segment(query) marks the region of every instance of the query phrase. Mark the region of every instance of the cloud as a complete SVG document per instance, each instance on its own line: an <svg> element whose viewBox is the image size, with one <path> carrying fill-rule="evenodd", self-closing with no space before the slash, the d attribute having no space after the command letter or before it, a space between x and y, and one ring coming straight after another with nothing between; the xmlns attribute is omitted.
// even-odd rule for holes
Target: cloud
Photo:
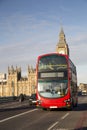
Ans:
<svg viewBox="0 0 87 130"><path fill-rule="evenodd" d="M54 49L52 48L55 48L54 44L48 40L42 40L44 41L39 40L35 40L37 41L30 39L25 40L27 41L23 41L16 43L14 43L14 40L12 44L11 43L7 44L3 44L0 49L0 55L2 58L1 62L0 60L1 69L0 71L2 72L6 71L7 67L12 65L15 66L21 66L24 72L26 68L29 65L33 65L34 68L36 66L36 62L38 55L40 55L44 53L53 52ZM4 69L5 67L5 71Z"/></svg>
<svg viewBox="0 0 87 130"><path fill-rule="evenodd" d="M60 31L58 26L59 22L57 24L57 20L58 18L50 16L48 17L52 20L53 17L53 21L51 21L48 19L43 18L38 20L38 17L36 17L33 15L26 15L18 13L7 17L3 17L1 21L0 22L0 36L1 34L0 41L0 58L1 56L0 65L0 72L5 72L7 71L7 67L12 65L15 66L21 66L21 67L23 71L27 71L27 67L28 65L32 65L35 67L38 55L45 54L43 53L55 52L56 45L58 41L59 37L58 38L59 34L58 30ZM86 66L87 64L87 57L86 59L87 51L87 34L85 30L84 32L84 29L78 26L66 26L65 25L64 30L66 36L66 40L69 46L70 50L70 56L72 60L75 64L77 67L78 72L79 70L79 80L81 81L82 68L84 68L80 66ZM86 77L87 72L84 72L84 76L82 77ZM56 19L56 23L55 21Z"/></svg>
<svg viewBox="0 0 87 130"><path fill-rule="evenodd" d="M86 59L87 51L87 35L82 33L81 35L81 33L75 37L74 36L72 40L71 38L70 51L71 55L73 59L77 59L75 60L76 62L76 64L80 65L78 64L84 65L82 64L87 64L87 57Z"/></svg>
<svg viewBox="0 0 87 130"><path fill-rule="evenodd" d="M71 42L69 47L70 49L70 56L72 60L76 66L77 70L77 74L78 78L77 77L78 81L78 85L80 83L87 83L87 77L86 79L87 75L87 68L86 70L87 66L87 37L86 33L82 33L84 32L81 33L83 34L79 33L71 39L72 40L68 42Z"/></svg>

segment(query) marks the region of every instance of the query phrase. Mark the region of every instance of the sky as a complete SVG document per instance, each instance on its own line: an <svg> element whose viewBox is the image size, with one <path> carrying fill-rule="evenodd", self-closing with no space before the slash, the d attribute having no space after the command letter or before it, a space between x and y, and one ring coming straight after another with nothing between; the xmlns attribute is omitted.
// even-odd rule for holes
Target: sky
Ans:
<svg viewBox="0 0 87 130"><path fill-rule="evenodd" d="M23 75L27 75L28 64L29 65L35 67L36 65L38 55L40 55L46 53L55 52L57 43L58 43L60 30L62 25L64 31L67 43L69 47L70 53L70 57L76 66L77 70L77 74L78 84L81 83L87 83L87 1L85 0L32 0L0 0L0 73L7 73L8 71L8 66L10 67L13 65L15 69L17 65L17 67L21 67L22 73Z"/></svg>

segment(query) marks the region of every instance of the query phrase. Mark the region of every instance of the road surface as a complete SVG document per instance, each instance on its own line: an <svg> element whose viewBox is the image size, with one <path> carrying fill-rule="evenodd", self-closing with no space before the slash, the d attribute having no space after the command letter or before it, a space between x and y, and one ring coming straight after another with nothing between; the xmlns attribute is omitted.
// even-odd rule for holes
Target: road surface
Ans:
<svg viewBox="0 0 87 130"><path fill-rule="evenodd" d="M32 106L33 107L30 107L27 101L23 103L15 102L16 103L5 104L0 106L0 130L87 130L87 96L79 96L79 101L78 106L71 111L66 110L64 109L60 110L55 110L47 111L40 109L37 108Z"/></svg>

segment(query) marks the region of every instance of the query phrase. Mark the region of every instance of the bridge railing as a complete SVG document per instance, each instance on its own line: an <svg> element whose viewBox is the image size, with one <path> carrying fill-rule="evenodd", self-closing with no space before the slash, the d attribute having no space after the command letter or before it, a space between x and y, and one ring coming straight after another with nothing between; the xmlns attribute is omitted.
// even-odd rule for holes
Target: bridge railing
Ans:
<svg viewBox="0 0 87 130"><path fill-rule="evenodd" d="M30 97L22 94L18 95L20 96L16 96L4 97L0 97L0 104L3 103L11 102L16 101L22 102L22 101L30 99L28 98Z"/></svg>
<svg viewBox="0 0 87 130"><path fill-rule="evenodd" d="M16 101L18 97L14 96L15 97L0 97L0 104L3 103Z"/></svg>

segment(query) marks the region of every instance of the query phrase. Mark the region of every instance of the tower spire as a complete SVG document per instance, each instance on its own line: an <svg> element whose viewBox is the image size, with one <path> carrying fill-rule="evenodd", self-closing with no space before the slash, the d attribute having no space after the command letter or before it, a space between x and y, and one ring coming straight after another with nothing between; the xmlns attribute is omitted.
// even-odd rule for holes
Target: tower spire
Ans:
<svg viewBox="0 0 87 130"><path fill-rule="evenodd" d="M59 43L64 44L66 43L66 40L65 35L63 29L63 28L62 26L60 31L59 38Z"/></svg>

